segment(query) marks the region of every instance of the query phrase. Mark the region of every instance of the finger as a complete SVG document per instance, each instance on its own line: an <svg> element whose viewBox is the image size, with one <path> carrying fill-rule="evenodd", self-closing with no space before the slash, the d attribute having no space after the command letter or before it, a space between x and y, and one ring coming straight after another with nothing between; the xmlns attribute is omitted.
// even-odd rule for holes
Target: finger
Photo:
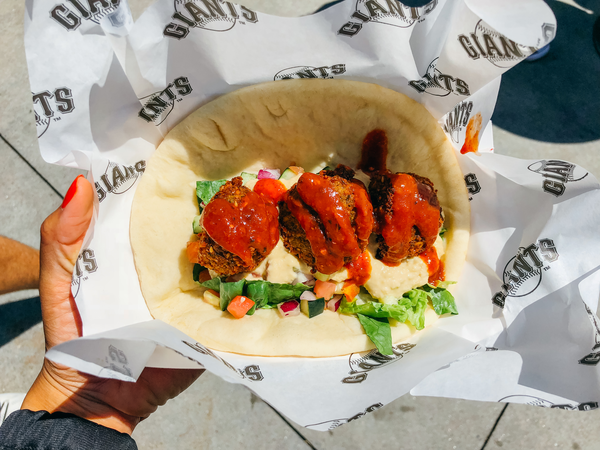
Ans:
<svg viewBox="0 0 600 450"><path fill-rule="evenodd" d="M176 397L189 387L203 373L205 369L173 369L145 368L136 383L113 380L103 380L90 387L94 392L101 392L102 400L120 412L129 416L144 418L150 415L160 406L164 405L167 401Z"/></svg>
<svg viewBox="0 0 600 450"><path fill-rule="evenodd" d="M47 348L80 336L80 320L75 303L71 295L71 282L73 270L86 232L89 226L93 212L93 199L94 191L91 185L81 174L75 180L69 189L61 206L46 219L42 225L41 234L40 257L41 261L40 278L40 295Z"/></svg>

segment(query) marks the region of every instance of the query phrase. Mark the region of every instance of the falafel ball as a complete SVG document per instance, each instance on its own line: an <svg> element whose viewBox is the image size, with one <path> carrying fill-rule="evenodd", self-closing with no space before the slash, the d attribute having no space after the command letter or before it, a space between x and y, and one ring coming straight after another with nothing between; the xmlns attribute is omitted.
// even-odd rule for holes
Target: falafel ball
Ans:
<svg viewBox="0 0 600 450"><path fill-rule="evenodd" d="M269 202L264 200L262 196L243 186L243 181L241 177L236 177L224 184L206 206L202 215L202 223L204 230L198 234L198 263L222 276L229 276L245 272L250 272L260 264L277 244L279 236L277 213L276 207Z"/></svg>
<svg viewBox="0 0 600 450"><path fill-rule="evenodd" d="M281 237L287 251L312 268L322 273L330 274L340 269L346 264L356 259L366 248L373 226L372 207L364 184L353 178L355 172L347 166L340 165L334 170L322 170L318 175L306 174L287 192L279 203L279 220Z"/></svg>
<svg viewBox="0 0 600 450"><path fill-rule="evenodd" d="M377 235L376 239L379 244L376 254L376 258L389 265L397 265L406 258L419 255L433 245L443 224L443 213L437 197L437 191L430 179L411 173L393 173L387 170L375 173L372 177L369 186L369 191L373 206L376 220L375 231Z"/></svg>

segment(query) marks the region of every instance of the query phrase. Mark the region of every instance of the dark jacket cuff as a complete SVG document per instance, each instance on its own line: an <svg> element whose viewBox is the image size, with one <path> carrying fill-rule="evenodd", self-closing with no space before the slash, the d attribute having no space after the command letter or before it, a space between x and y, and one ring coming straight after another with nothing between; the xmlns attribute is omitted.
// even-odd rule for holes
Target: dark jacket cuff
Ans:
<svg viewBox="0 0 600 450"><path fill-rule="evenodd" d="M56 449L65 450L102 450L106 449L123 450L137 450L137 446L134 440L128 435L81 418L71 414L59 413L51 414L45 411L34 412L27 410L19 410L11 414L4 422L0 428L0 450L52 450Z"/></svg>

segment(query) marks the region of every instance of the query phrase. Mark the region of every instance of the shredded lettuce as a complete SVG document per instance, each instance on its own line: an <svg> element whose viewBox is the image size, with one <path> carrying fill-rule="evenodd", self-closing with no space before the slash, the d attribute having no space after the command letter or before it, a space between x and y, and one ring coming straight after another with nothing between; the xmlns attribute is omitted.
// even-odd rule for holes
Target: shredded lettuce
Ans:
<svg viewBox="0 0 600 450"><path fill-rule="evenodd" d="M221 283L221 279L217 277L213 278L213 279L200 283L199 282L200 286L213 290L217 292L220 292Z"/></svg>
<svg viewBox="0 0 600 450"><path fill-rule="evenodd" d="M245 280L241 280L236 282L229 282L221 283L220 294L221 306L221 310L226 310L230 302L237 296L243 295L245 284Z"/></svg>
<svg viewBox="0 0 600 450"><path fill-rule="evenodd" d="M445 287L449 284L453 284L450 282L444 282L436 287L429 285L422 286L420 289L427 293L432 303L433 308L438 315L442 315L448 313L455 315L458 313L454 297Z"/></svg>
<svg viewBox="0 0 600 450"><path fill-rule="evenodd" d="M199 200L199 204L208 204L212 198L227 181L223 179L224 180L206 181L196 181L196 194Z"/></svg>
<svg viewBox="0 0 600 450"><path fill-rule="evenodd" d="M424 328L425 320L424 314L427 306L428 298L427 293L419 289L414 289L402 295L404 296L398 300L400 305L405 307L408 315L407 321L411 323L418 331Z"/></svg>
<svg viewBox="0 0 600 450"><path fill-rule="evenodd" d="M380 303L362 292L359 294L361 299L367 301L363 305L356 302L348 303L344 297L338 311L344 314L360 314L375 318L391 318L400 322L410 322L417 330L424 329L424 313L426 308L428 297L426 292L415 289L406 293L399 299L397 304L388 304Z"/></svg>
<svg viewBox="0 0 600 450"><path fill-rule="evenodd" d="M220 310L225 311L232 299L239 295L243 295L245 280L241 280L236 282L225 282L216 276L215 278L199 284L203 287L219 292L220 298Z"/></svg>
<svg viewBox="0 0 600 450"><path fill-rule="evenodd" d="M269 305L275 306L280 303L287 300L299 298L304 291L311 289L311 288L300 283L294 285L288 284L271 283L271 282L259 280L254 280L252 281L247 281L247 289L246 291L248 298L252 299L256 304L256 309L265 308Z"/></svg>
<svg viewBox="0 0 600 450"><path fill-rule="evenodd" d="M392 342L391 327L387 318L374 318L359 313L357 315L360 322L367 335L376 346L379 352L384 355L393 355L392 346Z"/></svg>
<svg viewBox="0 0 600 450"><path fill-rule="evenodd" d="M226 282L217 277L199 284L203 287L219 292L221 300L221 310L225 310L232 299L238 295L244 295L254 301L255 305L248 311L248 315L254 314L255 310L263 308L268 309L277 307L277 304L281 303L287 300L299 298L304 291L312 288L301 284L295 284L297 285L273 283L261 280L256 280L248 281L243 279L236 282ZM197 275L195 279L197 282Z"/></svg>

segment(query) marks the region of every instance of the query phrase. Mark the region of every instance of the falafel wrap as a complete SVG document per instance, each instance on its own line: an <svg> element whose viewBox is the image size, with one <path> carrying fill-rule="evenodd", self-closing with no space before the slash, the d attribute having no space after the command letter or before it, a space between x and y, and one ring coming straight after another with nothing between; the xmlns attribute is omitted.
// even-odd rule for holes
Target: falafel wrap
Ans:
<svg viewBox="0 0 600 450"><path fill-rule="evenodd" d="M136 193L132 208L130 231L133 253L143 295L153 316L176 327L208 347L218 350L258 356L335 356L372 349L375 345L367 335L357 317L327 310L311 319L302 314L285 318L275 309L257 309L253 315L239 320L203 300L204 288L193 280L193 268L186 251L186 243L195 239L190 224L199 211L194 187L199 180L232 179L243 172L256 173L265 168L285 168L291 165L302 167L306 173L319 173L325 166L336 167L339 163L354 169L360 165L365 137L374 130L382 130L387 135L388 151L384 163L390 173L412 173L432 181L443 213L444 239L438 253L444 265L446 281L458 281L466 257L470 224L470 210L465 184L452 147L436 121L424 107L403 95L376 85L352 81L312 80L282 80L252 86L225 95L201 107L170 131L149 161ZM418 258L407 258L397 265L389 265L372 256L370 279L365 286L373 297L385 300L428 282L427 265ZM281 241L264 258L268 280L269 263L274 274L291 258L296 259ZM412 324L390 320L392 341L399 342L418 332ZM439 316L429 307L425 314L425 329Z"/></svg>

